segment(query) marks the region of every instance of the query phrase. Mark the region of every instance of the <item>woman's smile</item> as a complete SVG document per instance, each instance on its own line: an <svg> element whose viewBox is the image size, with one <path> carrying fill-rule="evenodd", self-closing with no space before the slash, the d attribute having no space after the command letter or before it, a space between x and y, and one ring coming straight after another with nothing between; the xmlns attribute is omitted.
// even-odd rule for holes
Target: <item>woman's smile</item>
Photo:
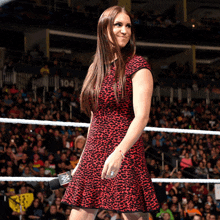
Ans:
<svg viewBox="0 0 220 220"><path fill-rule="evenodd" d="M113 30L113 32L117 40L117 41L118 44L121 48L127 46L125 45L129 42L131 35L131 21L129 16L125 13L121 12L116 17L114 21Z"/></svg>

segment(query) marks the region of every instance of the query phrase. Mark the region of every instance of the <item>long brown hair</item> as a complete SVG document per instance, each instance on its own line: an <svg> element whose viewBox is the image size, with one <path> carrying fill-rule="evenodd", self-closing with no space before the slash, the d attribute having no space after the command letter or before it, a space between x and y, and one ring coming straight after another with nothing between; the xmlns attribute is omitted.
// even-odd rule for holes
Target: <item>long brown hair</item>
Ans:
<svg viewBox="0 0 220 220"><path fill-rule="evenodd" d="M82 89L80 96L80 100L81 110L85 112L88 116L92 111L97 108L98 104L98 99L104 77L109 73L110 69L111 62L114 61L116 70L115 75L115 81L113 87L115 94L116 100L119 101L125 97L125 66L126 62L134 56L136 51L135 40L133 25L131 27L131 37L129 42L124 48L120 48L114 35L113 30L114 21L117 15L122 12L127 14L130 18L132 23L132 15L123 8L119 6L114 6L105 10L100 17L98 22L97 31L97 45L96 52L94 56L93 62L89 68L88 72L83 84ZM119 91L117 88L116 83L119 82ZM111 39L109 39L109 34ZM117 58L115 61L113 59ZM119 97L119 92L121 94Z"/></svg>

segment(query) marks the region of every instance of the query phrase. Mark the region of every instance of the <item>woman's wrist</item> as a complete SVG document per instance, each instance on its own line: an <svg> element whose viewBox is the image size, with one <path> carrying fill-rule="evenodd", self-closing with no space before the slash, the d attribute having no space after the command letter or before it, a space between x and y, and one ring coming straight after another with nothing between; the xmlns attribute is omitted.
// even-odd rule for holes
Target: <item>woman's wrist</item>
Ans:
<svg viewBox="0 0 220 220"><path fill-rule="evenodd" d="M123 152L121 151L123 150L119 150L120 153L122 157L122 161L125 157L125 156Z"/></svg>
<svg viewBox="0 0 220 220"><path fill-rule="evenodd" d="M117 149L116 147L115 151L120 154L120 155L122 159L122 161L125 157L124 153L121 149Z"/></svg>

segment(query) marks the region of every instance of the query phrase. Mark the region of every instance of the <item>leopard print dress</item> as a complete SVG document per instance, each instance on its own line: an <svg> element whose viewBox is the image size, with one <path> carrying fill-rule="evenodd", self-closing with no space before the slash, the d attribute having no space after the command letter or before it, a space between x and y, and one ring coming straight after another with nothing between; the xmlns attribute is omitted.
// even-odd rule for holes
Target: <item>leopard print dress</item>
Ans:
<svg viewBox="0 0 220 220"><path fill-rule="evenodd" d="M143 68L150 69L149 65L145 59L140 56L135 55L126 65L125 76L126 74L126 99L117 103L114 94L113 85L115 70L114 64L112 65L110 74L105 77L102 86L99 97L97 110L93 112L93 119L91 123L90 130L85 148L79 166L67 188L61 202L74 207L111 210L125 213L128 212L146 212L158 210L159 206L146 164L144 149L142 138L139 139L126 154L119 171L116 177L111 179L101 179L101 175L104 164L107 158L114 150L123 139L134 116L132 100L132 82L131 75Z"/></svg>

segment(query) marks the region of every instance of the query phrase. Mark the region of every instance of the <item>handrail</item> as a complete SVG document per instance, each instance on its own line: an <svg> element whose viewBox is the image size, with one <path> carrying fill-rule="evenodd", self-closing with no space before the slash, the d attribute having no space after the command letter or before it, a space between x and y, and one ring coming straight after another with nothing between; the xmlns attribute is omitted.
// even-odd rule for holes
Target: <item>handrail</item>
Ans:
<svg viewBox="0 0 220 220"><path fill-rule="evenodd" d="M185 173L186 174L193 177L194 178L195 178L198 176L196 175L184 170L181 170L183 174ZM147 154L153 156L151 157L155 159L155 158L160 161L161 161L162 164L162 155L161 158L156 156L155 154L152 154L148 152L149 153ZM162 152L162 153L171 159L173 158L168 154L169 153L164 152ZM172 167L172 170L174 168L172 164L167 161L166 160L166 164L167 164ZM180 163L180 159L178 158L177 157L178 164ZM152 145L152 149L155 149L156 150L153 146Z"/></svg>

